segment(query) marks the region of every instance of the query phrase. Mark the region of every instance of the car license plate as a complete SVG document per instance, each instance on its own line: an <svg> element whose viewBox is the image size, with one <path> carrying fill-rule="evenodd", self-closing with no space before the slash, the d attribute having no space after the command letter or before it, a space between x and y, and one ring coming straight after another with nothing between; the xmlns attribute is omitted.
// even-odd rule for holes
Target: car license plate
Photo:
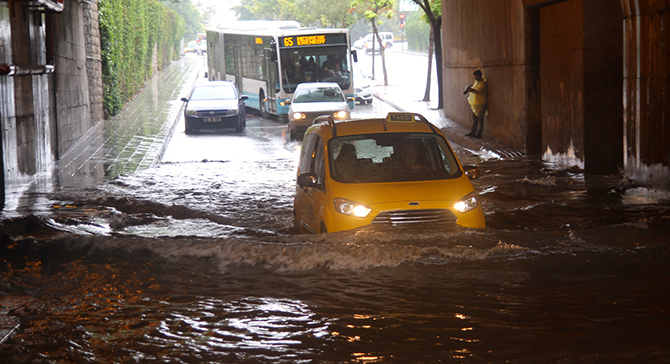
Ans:
<svg viewBox="0 0 670 364"><path fill-rule="evenodd" d="M204 118L204 122L220 122L221 120L221 118L219 117L215 117L213 118Z"/></svg>

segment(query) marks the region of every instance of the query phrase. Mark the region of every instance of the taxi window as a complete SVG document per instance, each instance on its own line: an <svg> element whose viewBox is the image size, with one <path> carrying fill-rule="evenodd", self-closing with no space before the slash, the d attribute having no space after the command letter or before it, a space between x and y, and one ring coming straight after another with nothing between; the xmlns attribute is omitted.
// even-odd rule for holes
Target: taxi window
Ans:
<svg viewBox="0 0 670 364"><path fill-rule="evenodd" d="M416 133L381 133L342 137L331 139L329 143L330 172L333 179L339 182L352 183L391 182L447 179L460 177L462 173L455 158L445 139L436 134ZM350 154L351 158L346 156Z"/></svg>
<svg viewBox="0 0 670 364"><path fill-rule="evenodd" d="M317 184L324 184L325 173L324 152L322 139L318 136L317 138L315 149L314 167L314 171L317 177Z"/></svg>
<svg viewBox="0 0 670 364"><path fill-rule="evenodd" d="M312 167L312 158L314 150L315 143L317 140L317 134L309 134L304 138L301 148L300 159L298 167L300 174L309 172Z"/></svg>
<svg viewBox="0 0 670 364"><path fill-rule="evenodd" d="M322 139L316 134L311 134L306 136L303 142L301 152L299 164L299 174L310 172L314 172L317 177L317 183L321 184L324 182L325 174L324 151Z"/></svg>

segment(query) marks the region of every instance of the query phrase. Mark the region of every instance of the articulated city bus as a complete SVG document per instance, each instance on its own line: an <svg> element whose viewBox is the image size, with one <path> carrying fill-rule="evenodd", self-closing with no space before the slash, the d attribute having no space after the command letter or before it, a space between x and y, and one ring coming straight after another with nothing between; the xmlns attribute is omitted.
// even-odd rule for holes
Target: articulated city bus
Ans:
<svg viewBox="0 0 670 364"><path fill-rule="evenodd" d="M301 28L297 21L238 21L219 28L207 30L208 80L226 80L235 82L242 93L248 96L247 107L259 110L264 117L271 114L285 118L289 108L285 101L290 100L297 85L304 82L337 82L347 98L355 97L353 81L352 62L353 54L351 50L348 29L313 28ZM355 102L350 102L349 108L353 109Z"/></svg>

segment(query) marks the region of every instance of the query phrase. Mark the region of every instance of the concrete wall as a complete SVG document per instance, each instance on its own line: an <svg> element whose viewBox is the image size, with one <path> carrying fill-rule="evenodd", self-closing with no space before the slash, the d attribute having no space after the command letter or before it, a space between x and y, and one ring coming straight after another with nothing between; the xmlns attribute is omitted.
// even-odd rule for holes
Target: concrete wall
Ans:
<svg viewBox="0 0 670 364"><path fill-rule="evenodd" d="M51 114L49 110L49 75L0 76L0 87L2 94L2 105L0 109L0 125L2 126L3 174L5 181L25 181L35 174L46 170L55 161L50 149L51 141ZM41 14L28 10L19 3L15 3L13 7L6 3L0 3L0 63L8 65L44 65L46 61L45 36L45 22Z"/></svg>
<svg viewBox="0 0 670 364"><path fill-rule="evenodd" d="M103 119L102 102L102 86L99 30L97 12L97 0L90 1L65 0L63 13L43 12L26 2L0 2L0 64L28 68L35 66L54 65L55 71L50 74L33 74L0 76L0 113L2 161L2 176L3 192L12 186L34 180L41 175L50 173L56 159L75 144L95 123Z"/></svg>
<svg viewBox="0 0 670 364"><path fill-rule="evenodd" d="M443 79L445 116L466 126L471 127L472 113L462 90L475 81L472 74L476 69L481 69L488 82L489 92L489 115L485 124L484 135L523 151L529 151L528 145L526 114L529 110L529 93L534 91L527 86L528 73L531 69L526 50L528 18L520 0L443 0Z"/></svg>
<svg viewBox="0 0 670 364"><path fill-rule="evenodd" d="M556 1L534 0L444 0L443 5L445 115L449 118L467 126L471 124L471 114L461 90L472 81L472 73L476 68L483 71L489 85L489 116L483 133L487 136L530 154L541 154L545 160L566 168L576 167L583 168L589 173L616 173L622 166L622 58L623 50L620 0L574 0Z"/></svg>
<svg viewBox="0 0 670 364"><path fill-rule="evenodd" d="M623 20L625 45L624 64L624 169L626 174L640 183L669 191L670 187L670 48L670 0L651 1L633 0L621 0L624 16Z"/></svg>
<svg viewBox="0 0 670 364"><path fill-rule="evenodd" d="M54 55L55 67L54 78L56 117L58 128L58 141L56 146L57 156L61 155L77 141L92 125L88 77L84 15L83 7L88 5L74 0L66 1L62 14L54 15L54 23L55 43Z"/></svg>

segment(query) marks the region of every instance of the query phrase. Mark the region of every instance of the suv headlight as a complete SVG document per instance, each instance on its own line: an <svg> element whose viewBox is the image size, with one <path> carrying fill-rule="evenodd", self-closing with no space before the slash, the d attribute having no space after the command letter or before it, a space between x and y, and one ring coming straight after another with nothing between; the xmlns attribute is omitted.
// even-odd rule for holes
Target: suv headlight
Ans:
<svg viewBox="0 0 670 364"><path fill-rule="evenodd" d="M233 108L229 109L226 115L230 116L235 115L237 115L239 112L239 108L235 107L237 108Z"/></svg>
<svg viewBox="0 0 670 364"><path fill-rule="evenodd" d="M334 199L335 210L339 213L346 215L363 218L367 216L372 210L371 208L365 205L356 202L341 198Z"/></svg>
<svg viewBox="0 0 670 364"><path fill-rule="evenodd" d="M478 203L475 192L471 192L463 198L454 204L454 208L458 211L462 213L468 212L474 210L479 206Z"/></svg>
<svg viewBox="0 0 670 364"><path fill-rule="evenodd" d="M306 114L300 113L301 112L296 112L292 114L292 116L293 120L297 120L304 119L306 118Z"/></svg>
<svg viewBox="0 0 670 364"><path fill-rule="evenodd" d="M188 116L198 116L198 112L197 111L193 109L188 108L185 110L185 114Z"/></svg>
<svg viewBox="0 0 670 364"><path fill-rule="evenodd" d="M333 114L334 118L339 119L346 119L349 117L349 113L344 110L339 110L341 111L338 111Z"/></svg>

